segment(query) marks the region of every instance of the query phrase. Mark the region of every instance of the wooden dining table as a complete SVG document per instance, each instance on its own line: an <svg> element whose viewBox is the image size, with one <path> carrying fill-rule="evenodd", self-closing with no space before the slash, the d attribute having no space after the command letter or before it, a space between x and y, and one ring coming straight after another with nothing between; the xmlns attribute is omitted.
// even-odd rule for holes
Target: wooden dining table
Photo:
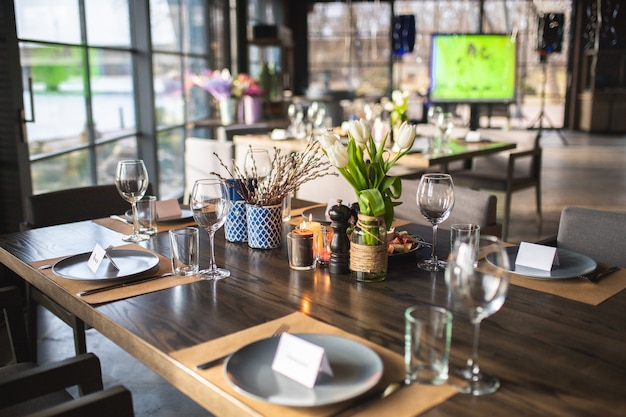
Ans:
<svg viewBox="0 0 626 417"><path fill-rule="evenodd" d="M477 141L468 141L456 139L451 140L447 150L444 152L438 152L434 153L421 150L409 153L397 161L397 165L405 168L422 169L431 168L435 166L442 166L443 172L447 171L447 167L449 163L460 161L471 161L472 158L494 154L509 150L515 149L517 145L514 141L496 141L485 137ZM303 151L307 143L306 139L292 139L274 140L268 135L235 135L233 142L237 148L241 147L247 151L248 147L277 148L289 152L298 152Z"/></svg>
<svg viewBox="0 0 626 417"><path fill-rule="evenodd" d="M332 275L323 267L309 272L289 269L286 245L270 250L250 249L247 244L226 242L222 229L217 234L215 252L218 265L231 270L231 276L220 281L188 280L160 289L107 302L92 303L67 289L62 280L54 279L52 272L36 269L38 263L93 250L95 244L122 246L121 234L92 220L0 235L0 262L145 364L207 410L219 416L331 416L346 407L365 402L358 415L489 416L623 416L626 404L626 291L616 290L598 302L582 302L576 297L604 288L575 278L551 291L528 287L523 280L512 281L504 307L482 323L478 361L483 371L501 378L501 387L496 393L479 397L458 393L450 385L434 386L415 384L378 401L364 402L369 392L357 398L317 407L296 407L277 405L250 397L228 384L223 364L206 371L195 369L195 364L269 335L279 322L292 323L292 331L334 333L367 344L379 354L386 368L377 388L403 375L404 312L407 307L422 303L452 307L443 272L428 272L418 269L417 260L430 256L430 247L389 259L387 279L372 283L355 282L350 275ZM471 354L472 328L467 317L454 310L450 366L463 366ZM171 253L167 232L160 232L140 246L167 259ZM402 228L431 242L432 228L410 223ZM449 252L449 232L440 229L437 249L441 258ZM201 232L201 268L208 265L208 236ZM617 274L606 281L607 288L626 280L626 274ZM294 215L308 203L294 200ZM285 222L283 233L293 227Z"/></svg>

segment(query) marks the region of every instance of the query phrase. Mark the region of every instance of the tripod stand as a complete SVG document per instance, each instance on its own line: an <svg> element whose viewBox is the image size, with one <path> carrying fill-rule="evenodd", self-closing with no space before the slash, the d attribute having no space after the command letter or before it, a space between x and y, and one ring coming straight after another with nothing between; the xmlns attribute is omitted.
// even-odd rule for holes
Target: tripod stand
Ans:
<svg viewBox="0 0 626 417"><path fill-rule="evenodd" d="M549 127L557 132L561 140L564 145L569 145L566 139L560 130L560 129L554 127L554 124L545 111L546 88L547 80L547 61L548 53L540 53L540 62L542 65L542 87L540 107L540 112L530 124L530 128L533 128L538 122L538 127L539 137L541 138L543 134L543 128L544 118L547 122Z"/></svg>

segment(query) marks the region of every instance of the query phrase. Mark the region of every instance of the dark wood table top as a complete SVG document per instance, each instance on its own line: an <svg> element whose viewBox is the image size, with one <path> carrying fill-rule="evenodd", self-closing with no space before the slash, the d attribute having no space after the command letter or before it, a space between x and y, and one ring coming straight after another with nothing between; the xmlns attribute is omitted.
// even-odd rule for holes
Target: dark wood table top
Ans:
<svg viewBox="0 0 626 417"><path fill-rule="evenodd" d="M203 406L219 415L243 415L235 404L223 400L220 395L199 388L197 378L167 354L299 311L399 353L403 353L404 311L408 306L421 302L448 305L449 299L442 273L428 273L417 269L416 261L431 254L427 247L417 254L390 260L387 280L379 283L357 283L348 276L330 276L324 271L295 271L288 268L286 247L270 250L252 250L247 245L225 242L222 229L216 236L216 257L219 265L230 269L232 276L216 283L201 281L94 307L71 295L25 263L93 250L94 243L121 245L120 235L89 221L0 236L0 261L143 362ZM479 363L484 371L500 377L503 385L497 393L477 398L459 394L423 414L427 416L476 416L499 415L522 416L622 416L626 402L626 291L620 292L597 307L512 285L503 309L482 322ZM452 364L461 365L470 355L472 329L466 317L455 313L451 358ZM142 245L167 256L170 252L167 233L160 233ZM404 228L431 241L431 228L412 224ZM207 265L208 237L203 231L201 243L201 267ZM439 243L440 255L447 255L448 233L440 230Z"/></svg>

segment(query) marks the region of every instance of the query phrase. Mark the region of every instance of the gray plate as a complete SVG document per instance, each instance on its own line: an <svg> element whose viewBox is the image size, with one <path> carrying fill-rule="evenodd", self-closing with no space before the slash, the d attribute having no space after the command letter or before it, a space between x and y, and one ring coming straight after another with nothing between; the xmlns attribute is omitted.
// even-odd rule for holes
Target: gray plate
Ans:
<svg viewBox="0 0 626 417"><path fill-rule="evenodd" d="M95 274L91 270L88 266L87 263L91 253L85 253L69 257L59 261L52 267L54 273L59 276L69 279L91 281L102 281L128 278L148 271L158 266L159 262L159 258L155 255L149 252L134 250L120 250L111 250L109 253L120 270L116 270L105 257Z"/></svg>
<svg viewBox="0 0 626 417"><path fill-rule="evenodd" d="M326 214L327 206L321 206L303 210L302 215L303 219L307 221L312 220L310 221L318 222L324 224L329 224L333 221Z"/></svg>
<svg viewBox="0 0 626 417"><path fill-rule="evenodd" d="M373 350L353 340L333 335L304 333L297 336L324 348L334 374L332 378L323 374L313 388L308 388L272 370L271 365L280 337L269 338L252 343L242 348L229 357L225 365L226 379L233 385L234 389L253 398L279 405L305 407L331 404L355 397L371 388L380 380L383 370L382 361Z"/></svg>
<svg viewBox="0 0 626 417"><path fill-rule="evenodd" d="M512 268L510 272L528 277L540 279L562 279L573 278L590 272L596 269L597 263L592 259L582 254L573 251L557 248L557 254L559 262L559 266L553 266L552 270L548 271L516 265L515 264L516 257L518 252L519 246L506 247L507 253L509 257ZM490 254L485 258L491 263Z"/></svg>

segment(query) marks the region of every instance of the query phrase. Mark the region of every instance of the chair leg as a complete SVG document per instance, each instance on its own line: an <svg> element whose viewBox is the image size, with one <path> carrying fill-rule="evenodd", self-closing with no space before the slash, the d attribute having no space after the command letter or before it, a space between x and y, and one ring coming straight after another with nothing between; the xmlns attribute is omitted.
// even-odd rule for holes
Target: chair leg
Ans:
<svg viewBox="0 0 626 417"><path fill-rule="evenodd" d="M27 283L26 286L26 305L27 313L26 313L28 337L28 341L30 345L30 351L34 361L37 362L38 354L38 324L37 309L38 303L33 299L32 293L34 290L32 286Z"/></svg>
<svg viewBox="0 0 626 417"><path fill-rule="evenodd" d="M541 189L540 184L537 184L535 188L536 188L536 212L538 229L538 233L541 234L542 232L542 224L543 226L542 217L541 192Z"/></svg>
<svg viewBox="0 0 626 417"><path fill-rule="evenodd" d="M502 230L502 240L505 241L508 239L508 234L510 218L511 196L511 191L507 190L505 195L504 216Z"/></svg>

